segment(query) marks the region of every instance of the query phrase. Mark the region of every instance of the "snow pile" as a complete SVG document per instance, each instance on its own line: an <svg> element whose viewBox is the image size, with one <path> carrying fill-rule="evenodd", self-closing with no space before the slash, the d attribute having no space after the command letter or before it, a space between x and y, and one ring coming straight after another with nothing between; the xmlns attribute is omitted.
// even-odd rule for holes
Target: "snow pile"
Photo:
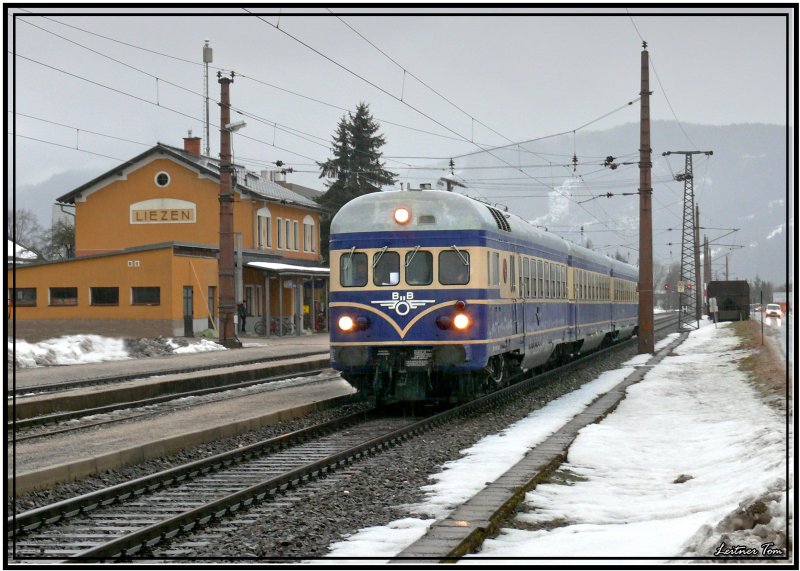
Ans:
<svg viewBox="0 0 800 571"><path fill-rule="evenodd" d="M59 365L69 365L91 363L113 360L122 360L131 358L122 339L111 338L95 335L71 335L47 340L34 344L29 343L23 340L16 340L16 348L10 339L7 343L7 354L8 362L14 362L17 367L24 368Z"/></svg>
<svg viewBox="0 0 800 571"><path fill-rule="evenodd" d="M168 342L173 348L173 353L180 354L196 353L200 352L226 350L226 347L207 339L200 339L199 342L193 343L189 343L185 345L180 345L173 339L169 339Z"/></svg>
<svg viewBox="0 0 800 571"><path fill-rule="evenodd" d="M21 340L17 340L15 346L11 339L7 340L7 363L14 363L17 368L29 368L62 365L72 365L180 354L224 350L224 346L207 339L195 340L163 338L123 339L81 334L64 336L39 342L34 344Z"/></svg>

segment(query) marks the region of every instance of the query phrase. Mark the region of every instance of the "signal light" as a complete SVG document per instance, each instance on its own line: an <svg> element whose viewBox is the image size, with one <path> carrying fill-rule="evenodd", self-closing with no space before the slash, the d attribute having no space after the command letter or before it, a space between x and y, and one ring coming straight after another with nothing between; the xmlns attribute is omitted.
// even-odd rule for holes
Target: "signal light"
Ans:
<svg viewBox="0 0 800 571"><path fill-rule="evenodd" d="M692 289L692 285L690 282L686 287L691 290Z"/></svg>
<svg viewBox="0 0 800 571"><path fill-rule="evenodd" d="M394 217L395 221L399 224L405 224L409 222L411 216L409 210L405 208L399 208L394 211Z"/></svg>

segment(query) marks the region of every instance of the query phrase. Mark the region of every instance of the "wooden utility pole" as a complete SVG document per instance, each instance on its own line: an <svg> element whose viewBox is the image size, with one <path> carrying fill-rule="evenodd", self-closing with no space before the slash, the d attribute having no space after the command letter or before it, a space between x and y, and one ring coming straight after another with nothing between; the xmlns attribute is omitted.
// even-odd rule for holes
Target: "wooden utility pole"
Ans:
<svg viewBox="0 0 800 571"><path fill-rule="evenodd" d="M220 344L229 348L241 348L241 343L236 336L234 317L235 311L234 244L232 178L233 169L231 152L230 109L230 85L233 81L233 72L229 78L218 72L218 81L221 85L220 162L220 188L219 192L220 212L219 278Z"/></svg>
<svg viewBox="0 0 800 571"><path fill-rule="evenodd" d="M640 143L640 183L639 187L640 207L639 253L638 347L638 353L654 354L653 280L652 219L651 155L650 140L649 77L649 56L646 42L643 42L641 56Z"/></svg>

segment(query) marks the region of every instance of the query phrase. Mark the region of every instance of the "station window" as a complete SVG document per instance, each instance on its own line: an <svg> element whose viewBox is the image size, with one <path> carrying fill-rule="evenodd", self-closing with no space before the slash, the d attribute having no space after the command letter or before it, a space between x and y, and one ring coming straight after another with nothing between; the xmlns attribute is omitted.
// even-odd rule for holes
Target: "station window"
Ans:
<svg viewBox="0 0 800 571"><path fill-rule="evenodd" d="M14 291L14 302L16 306L36 306L37 302L37 297L36 288L16 288Z"/></svg>
<svg viewBox="0 0 800 571"><path fill-rule="evenodd" d="M315 238L315 234L314 230L315 226L314 220L310 215L306 215L303 220L304 252L316 252Z"/></svg>
<svg viewBox="0 0 800 571"><path fill-rule="evenodd" d="M398 284L400 280L400 258L398 252L390 252L384 251L374 254L373 261L373 281L374 285L383 286L393 286Z"/></svg>
<svg viewBox="0 0 800 571"><path fill-rule="evenodd" d="M277 248L282 250L283 246L283 241L282 224L282 220L279 216L279 218L277 218Z"/></svg>
<svg viewBox="0 0 800 571"><path fill-rule="evenodd" d="M406 253L405 259L405 277L407 285L430 285L432 281L433 270L432 253L428 251L422 251L417 250Z"/></svg>
<svg viewBox="0 0 800 571"><path fill-rule="evenodd" d="M90 290L90 305L119 305L119 287L92 287Z"/></svg>
<svg viewBox="0 0 800 571"><path fill-rule="evenodd" d="M285 247L288 251L294 248L291 242L291 222L289 219L285 219Z"/></svg>
<svg viewBox="0 0 800 571"><path fill-rule="evenodd" d="M340 284L344 287L361 287L367 285L368 267L367 255L364 253L347 253L341 255L340 262Z"/></svg>
<svg viewBox="0 0 800 571"><path fill-rule="evenodd" d="M132 305L160 305L160 287L154 286L156 287L131 287L131 295L132 293L131 301Z"/></svg>
<svg viewBox="0 0 800 571"><path fill-rule="evenodd" d="M53 287L49 289L49 305L54 306L75 306L78 302L78 287Z"/></svg>
<svg viewBox="0 0 800 571"><path fill-rule="evenodd" d="M296 221L293 221L293 249L295 250L299 250L299 244L298 225L298 221L294 220Z"/></svg>
<svg viewBox="0 0 800 571"><path fill-rule="evenodd" d="M443 285L464 285L470 282L470 261L469 252L461 250L446 250L439 253L439 283ZM493 259L493 273L497 272L496 262L499 257L497 253L498 258ZM512 262L512 268L514 267Z"/></svg>
<svg viewBox="0 0 800 571"><path fill-rule="evenodd" d="M259 248L272 248L271 239L271 214L268 208L264 207L257 211L257 244Z"/></svg>

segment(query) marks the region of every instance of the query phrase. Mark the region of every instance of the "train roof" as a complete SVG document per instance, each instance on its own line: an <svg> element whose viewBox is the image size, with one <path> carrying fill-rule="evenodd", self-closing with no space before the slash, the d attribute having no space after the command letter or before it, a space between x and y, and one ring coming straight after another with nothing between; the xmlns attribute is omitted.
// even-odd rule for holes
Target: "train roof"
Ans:
<svg viewBox="0 0 800 571"><path fill-rule="evenodd" d="M564 257L570 256L587 264L613 268L615 275L623 275L636 280L639 271L634 267L565 240L553 234L534 226L517 215L505 212L485 203L457 193L437 190L395 190L371 193L355 198L341 208L331 221L331 235L359 232L400 232L462 230L475 230L484 231L493 235L508 236L510 241L532 241L547 249ZM394 221L394 211L402 206L412 213L408 224L400 225Z"/></svg>

